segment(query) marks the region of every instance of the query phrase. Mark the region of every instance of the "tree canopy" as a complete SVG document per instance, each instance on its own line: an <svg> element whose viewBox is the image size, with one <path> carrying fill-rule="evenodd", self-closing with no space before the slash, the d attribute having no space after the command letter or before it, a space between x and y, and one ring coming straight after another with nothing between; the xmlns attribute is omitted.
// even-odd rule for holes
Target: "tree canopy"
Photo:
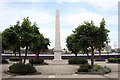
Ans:
<svg viewBox="0 0 120 80"><path fill-rule="evenodd" d="M34 49L34 52L43 50L48 49L48 46L50 42L49 39L44 37L43 34L42 35L39 31L39 27L38 29L36 22L32 23L31 21L30 23L29 17L25 18L24 18L22 22L21 21L21 25L19 21L14 25L13 25L9 28L5 29L2 34L3 35L2 37L3 41L2 39L3 46L3 50L12 50L19 51L19 55L21 56L20 49L21 47L26 49L25 53L24 64L26 59L27 53L28 50L33 51Z"/></svg>
<svg viewBox="0 0 120 80"><path fill-rule="evenodd" d="M66 41L67 45L66 45L71 52L75 54L76 58L78 53L80 51L79 48L77 41L76 43L77 39L75 39L75 35L73 34L71 34L71 35L67 37Z"/></svg>
<svg viewBox="0 0 120 80"><path fill-rule="evenodd" d="M93 21L89 22L85 22L77 27L78 28L74 28L76 29L74 30L72 35L68 36L66 40L67 46L70 51L72 51L73 48L75 50L74 53L76 52L77 53L81 50L85 51L83 52L88 52L88 49L91 49L91 64L93 67L94 63L94 50L98 48L101 48L102 47L104 43L108 41L108 34L109 30L105 29L105 21L103 18L102 21L100 23L100 27L96 26L95 26ZM73 38L74 40L70 42L71 46L70 44L69 46L69 40L72 40ZM75 44L73 47L74 42ZM74 34L74 39L73 37Z"/></svg>

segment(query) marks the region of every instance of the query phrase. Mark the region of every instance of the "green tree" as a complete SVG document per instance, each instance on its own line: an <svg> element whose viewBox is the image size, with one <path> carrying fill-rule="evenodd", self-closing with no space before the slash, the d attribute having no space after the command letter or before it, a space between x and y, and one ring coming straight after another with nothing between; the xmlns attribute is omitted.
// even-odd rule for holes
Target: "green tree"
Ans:
<svg viewBox="0 0 120 80"><path fill-rule="evenodd" d="M24 18L22 23L21 26L21 31L22 31L21 35L21 39L22 43L21 41L22 47L25 47L26 49L25 53L24 64L26 61L27 53L28 49L32 49L32 52L33 50L36 54L37 52L37 59L38 57L40 52L48 48L47 45L49 44L49 40L46 38L44 38L43 33L42 35L39 31L39 28L38 28L36 23L34 23L32 24L29 19L29 17L25 18Z"/></svg>
<svg viewBox="0 0 120 80"><path fill-rule="evenodd" d="M21 46L21 26L19 21L17 21L16 25L13 25L13 30L16 34L18 39L17 39L15 52L16 51L20 52L19 53L20 63L22 63L21 54L21 48L20 50Z"/></svg>
<svg viewBox="0 0 120 80"><path fill-rule="evenodd" d="M44 52L48 50L48 46L50 46L50 42L49 38L44 38L44 40L43 49L42 49Z"/></svg>
<svg viewBox="0 0 120 80"><path fill-rule="evenodd" d="M70 51L75 54L75 55L77 59L77 55L79 51L80 51L79 46L76 40L78 39L76 39L74 34L71 34L71 35L67 37L66 41L67 45L66 45L69 51Z"/></svg>
<svg viewBox="0 0 120 80"><path fill-rule="evenodd" d="M74 34L77 36L75 37L79 40L78 41L77 40L78 44L82 46L83 43L85 48L86 46L85 50L86 49L88 48L86 47L91 48L91 64L93 67L94 63L94 52L97 39L96 41L96 34L98 29L99 28L95 26L93 22L94 21L89 22L83 22L85 23L79 26L75 29Z"/></svg>
<svg viewBox="0 0 120 80"><path fill-rule="evenodd" d="M17 34L13 31L13 27L9 27L11 28L5 30L4 32L3 30L2 37L3 41L2 39L3 43L3 48L7 50L7 49L12 50L14 51L16 48L16 44L18 40L18 38Z"/></svg>
<svg viewBox="0 0 120 80"><path fill-rule="evenodd" d="M96 37L97 41L96 48L98 48L99 54L99 58L101 58L101 50L104 46L105 48L105 42L106 44L109 40L108 35L109 30L105 29L105 22L104 17L100 23L100 26L97 32L97 36Z"/></svg>
<svg viewBox="0 0 120 80"><path fill-rule="evenodd" d="M23 22L21 23L21 30L22 32L21 32L21 44L23 48L25 48L25 57L24 57L24 63L26 62L26 58L27 58L27 51L28 51L28 49L29 49L33 42L36 42L34 40L36 40L34 39L35 38L36 33L38 33L39 34L39 31L37 30L38 28L37 28L35 23L32 25L32 23L30 22L29 17L23 19ZM35 32L37 32L35 33Z"/></svg>
<svg viewBox="0 0 120 80"><path fill-rule="evenodd" d="M36 36L36 42L32 44L32 48L31 46L33 53L35 53L37 56L38 59L39 57L40 52L44 52L44 51L48 50L48 45L50 45L50 42L48 38L43 38L45 37L41 34L37 35Z"/></svg>
<svg viewBox="0 0 120 80"><path fill-rule="evenodd" d="M44 36L42 34L36 35L35 36L37 37L33 38L37 40L35 40L36 42L32 44L32 50L37 56L38 59L39 55L40 51L41 52L44 41Z"/></svg>
<svg viewBox="0 0 120 80"><path fill-rule="evenodd" d="M2 44L4 45L1 47L5 50L13 50L13 51L16 55L16 51L20 52L19 53L20 61L21 63L21 58L20 45L21 47L20 42L20 27L19 20L16 25L14 25L9 28L4 30L2 34Z"/></svg>
<svg viewBox="0 0 120 80"><path fill-rule="evenodd" d="M68 36L68 42L72 44L68 46L68 45L67 43L67 47L71 47L70 48L74 50L76 49L78 50L82 50L87 53L89 52L88 49L88 48L91 49L91 64L93 67L94 63L94 50L98 48L100 49L102 48L104 43L108 41L108 32L110 32L106 29L105 29L104 25L105 27L105 23L104 19L103 19L100 24L100 28L94 25L93 21L89 22L85 22L81 25L79 25L76 29L75 27L75 32L74 30L72 35L74 35L74 38L73 36L71 37L70 35L70 39ZM74 45L75 46L74 49L73 48L73 43L77 43Z"/></svg>
<svg viewBox="0 0 120 80"><path fill-rule="evenodd" d="M21 52L20 48L22 48L20 47L25 48L25 52L24 63L26 62L27 54L28 49L30 51L33 49L35 49L35 51L39 51L38 52L49 48L46 46L49 44L49 40L48 38L44 38L43 33L42 35L39 31L39 28L38 28L36 23L35 22L32 24L29 19L29 17L26 18L24 18L20 26L20 22L19 21L15 24L17 25L12 25L11 27L4 30L2 34L3 35L2 37L3 41L2 39L3 50L13 50L13 52L14 52L18 51L19 53L20 59L21 61L21 54L20 50Z"/></svg>

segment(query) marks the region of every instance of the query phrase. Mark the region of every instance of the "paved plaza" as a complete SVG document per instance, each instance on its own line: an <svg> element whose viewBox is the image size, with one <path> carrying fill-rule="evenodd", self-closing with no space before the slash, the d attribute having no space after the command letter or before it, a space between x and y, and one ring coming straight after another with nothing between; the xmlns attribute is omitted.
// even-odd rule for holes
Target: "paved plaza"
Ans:
<svg viewBox="0 0 120 80"><path fill-rule="evenodd" d="M119 69L118 68L118 64L114 64L103 62L94 62L103 66L105 66L110 67L112 70L112 72L108 74L102 75L92 75L88 74L90 75L86 74L75 74L75 73L79 67L79 65L69 65L67 60L57 61L50 60L46 60L44 61L50 64L48 65L35 65L35 69L36 68L38 72L41 72L41 74L33 75L19 75L15 76L17 75L11 75L3 72L7 70L8 70L9 66L14 62L10 62L10 64L3 64L2 67L2 77L5 78L82 78L80 79L85 78L100 78L101 80L104 79L109 80L113 80L110 78L118 78L118 73ZM90 63L90 60L87 61Z"/></svg>

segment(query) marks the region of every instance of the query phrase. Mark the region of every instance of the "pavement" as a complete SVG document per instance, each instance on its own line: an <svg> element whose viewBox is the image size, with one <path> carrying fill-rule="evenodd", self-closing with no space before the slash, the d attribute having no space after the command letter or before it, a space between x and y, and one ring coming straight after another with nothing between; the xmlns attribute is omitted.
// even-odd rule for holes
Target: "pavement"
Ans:
<svg viewBox="0 0 120 80"><path fill-rule="evenodd" d="M75 73L79 67L79 65L69 65L67 60L56 61L50 60L46 60L44 61L50 64L48 65L35 65L35 69L36 68L38 72L41 72L41 74L33 75L17 75L19 76L11 75L3 72L9 69L9 66L13 64L15 62L11 62L8 64L2 64L2 78L7 78L11 79L20 78L32 78L30 79L34 78L38 78L36 79L41 78L48 78L50 79L55 78L53 79L62 78L71 78L71 79L72 80L72 78L78 79L83 79L87 78L93 80L93 78L97 80L99 79L101 80L105 79L103 80L115 80L112 78L118 78L119 74L118 76L119 73L117 72L120 72L118 68L118 64L115 64L107 63L104 61L99 62L95 62L95 64L101 64L99 65L110 67L112 71L111 73L103 75L99 75L83 74L75 74ZM90 63L90 60L87 61Z"/></svg>

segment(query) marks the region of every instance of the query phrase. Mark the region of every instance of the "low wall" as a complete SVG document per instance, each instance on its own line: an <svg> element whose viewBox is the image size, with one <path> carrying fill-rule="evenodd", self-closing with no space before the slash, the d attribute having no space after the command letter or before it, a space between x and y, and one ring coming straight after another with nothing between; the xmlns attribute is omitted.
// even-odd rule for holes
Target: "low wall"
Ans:
<svg viewBox="0 0 120 80"><path fill-rule="evenodd" d="M108 58L118 57L119 59L120 55L101 55L101 58L107 59ZM54 59L54 56L39 56L40 58L49 59L51 60ZM75 56L62 56L62 59L66 59L75 58ZM10 56L4 55L6 56L2 56L2 58L7 59L9 59L11 57L16 57L14 56ZM89 56L78 56L78 58L83 58L90 59L91 57L92 56L87 57ZM34 56L27 56L27 59L36 57ZM100 57L98 55L96 56L95 54L94 58L96 59ZM24 58L24 56L21 57Z"/></svg>

